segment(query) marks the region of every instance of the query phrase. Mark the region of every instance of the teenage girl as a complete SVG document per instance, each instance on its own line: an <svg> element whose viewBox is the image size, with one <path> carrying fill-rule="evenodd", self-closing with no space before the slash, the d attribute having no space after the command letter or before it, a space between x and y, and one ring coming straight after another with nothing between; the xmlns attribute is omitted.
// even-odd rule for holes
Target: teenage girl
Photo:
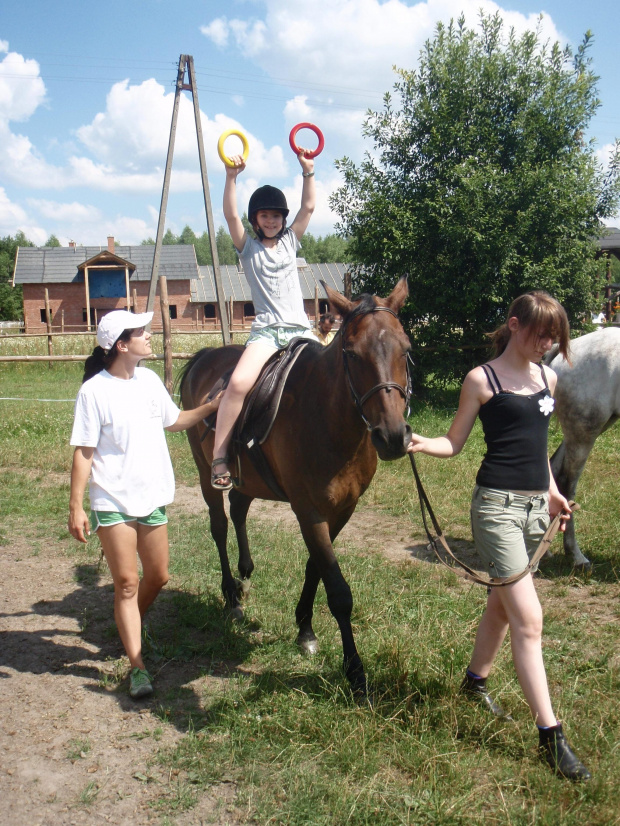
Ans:
<svg viewBox="0 0 620 826"><path fill-rule="evenodd" d="M284 193L275 187L265 185L254 192L249 201L248 218L257 238L252 238L246 232L237 209L236 178L246 168L242 156L232 156L233 167L227 166L223 208L229 231L250 287L255 310L255 317L245 349L233 373L218 410L212 467L212 487L228 491L232 486L231 463L227 454L232 432L246 396L258 377L264 364L277 350L285 348L294 337L306 337L316 342L304 306L296 263L296 254L315 207L314 160L305 157L305 150L301 149L298 159L302 169L303 183L300 209L290 227L285 226L289 212Z"/></svg>
<svg viewBox="0 0 620 826"><path fill-rule="evenodd" d="M98 345L86 361L83 383L77 397L71 443L75 447L71 473L69 532L82 543L90 533L89 519L82 506L88 478L92 528L98 535L114 581L114 616L121 639L130 662L130 696L137 698L152 694L152 681L144 665L141 652L141 619L168 579L168 541L166 507L174 499L174 476L164 433L186 430L217 409L218 400L181 412L173 402L160 379L152 370L137 366L141 359L151 354L151 334L144 328L152 320L153 312L138 314L121 310L107 313L98 325L97 336ZM143 577L139 579L137 557L142 561Z"/></svg>
<svg viewBox="0 0 620 826"><path fill-rule="evenodd" d="M560 494L550 470L547 449L547 435L557 375L540 361L557 340L560 351L566 358L569 344L569 326L565 311L557 301L543 291L534 291L518 297L509 308L507 320L491 337L497 357L467 374L462 387L458 410L446 435L435 439L413 434L408 450L446 459L460 453L479 415L488 449L477 475L471 506L472 533L478 554L491 578L505 578L525 570L549 524L549 517L565 511L565 520L570 512L567 500ZM460 691L480 701L495 715L508 717L488 693L485 682L508 630L516 674L538 729L540 754L557 773L572 780L588 780L591 774L572 751L553 712L542 655L542 612L531 573L511 585L490 588L486 607L477 632L473 653Z"/></svg>

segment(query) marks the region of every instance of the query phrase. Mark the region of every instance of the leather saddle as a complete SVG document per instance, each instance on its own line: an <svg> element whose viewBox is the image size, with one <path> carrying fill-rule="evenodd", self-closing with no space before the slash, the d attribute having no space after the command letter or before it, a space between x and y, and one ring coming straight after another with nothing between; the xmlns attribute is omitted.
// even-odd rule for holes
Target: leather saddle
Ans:
<svg viewBox="0 0 620 826"><path fill-rule="evenodd" d="M231 454L237 461L241 449L246 448L255 468L279 500L288 501L287 497L278 484L261 447L268 437L276 417L288 375L300 355L308 345L322 347L319 343L315 344L306 338L298 337L291 340L287 348L277 351L265 364L254 386L248 395L234 429L231 444ZM210 391L208 398L214 398L219 392L227 387L233 371L231 370L221 376ZM207 429L203 437L215 425L217 411L204 420Z"/></svg>

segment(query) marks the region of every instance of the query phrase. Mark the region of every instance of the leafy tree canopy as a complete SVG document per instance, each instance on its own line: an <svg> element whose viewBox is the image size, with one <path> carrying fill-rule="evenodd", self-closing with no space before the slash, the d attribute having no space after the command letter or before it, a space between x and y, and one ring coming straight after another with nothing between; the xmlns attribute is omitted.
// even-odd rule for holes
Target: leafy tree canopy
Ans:
<svg viewBox="0 0 620 826"><path fill-rule="evenodd" d="M59 239L53 234L51 234L47 240L44 245L46 247L60 247L61 245Z"/></svg>
<svg viewBox="0 0 620 826"><path fill-rule="evenodd" d="M517 37L512 29L505 35L500 17L481 14L479 29L466 29L463 17L447 26L438 24L434 39L425 43L417 70L397 70L396 95L385 94L383 111L368 113L363 132L375 145L358 167L346 157L337 162L345 184L332 195L331 205L340 217L338 231L350 239L350 256L357 264L354 288L386 295L401 274L409 273L410 298L402 314L416 344L436 348L434 352L419 350L416 356L418 381L440 384L457 377L483 358L484 351L457 348L478 345L504 318L511 299L535 287L548 290L564 304L574 324L589 312L596 288L595 239L601 232L601 219L613 215L619 199L620 146L617 141L606 173L597 161L593 147L583 136L599 103L588 51L591 36L588 32L574 55L568 47L542 42L538 29Z"/></svg>
<svg viewBox="0 0 620 826"><path fill-rule="evenodd" d="M35 246L32 242L27 239L23 232L18 231L14 237L8 236L0 238L0 321L16 321L23 318L23 297L21 285L12 286L12 281L17 250L18 246Z"/></svg>

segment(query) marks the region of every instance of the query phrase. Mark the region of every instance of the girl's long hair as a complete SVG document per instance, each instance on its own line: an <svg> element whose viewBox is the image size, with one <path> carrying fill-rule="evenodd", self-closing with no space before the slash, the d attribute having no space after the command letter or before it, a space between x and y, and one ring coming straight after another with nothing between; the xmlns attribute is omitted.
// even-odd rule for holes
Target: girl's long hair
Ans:
<svg viewBox="0 0 620 826"><path fill-rule="evenodd" d="M504 352L512 334L508 326L508 320L513 317L517 318L521 327L531 330L531 334L548 335L558 341L558 350L568 362L569 356L570 328L565 310L557 300L543 290L535 290L520 296L513 301L509 308L506 321L492 333L488 334L493 346L495 356L499 356Z"/></svg>
<svg viewBox="0 0 620 826"><path fill-rule="evenodd" d="M115 342L111 349L108 352L98 345L93 349L92 353L85 361L82 384L103 370L107 369L111 366L118 355L117 345L119 341L128 341L135 332L134 328L129 330L124 330Z"/></svg>

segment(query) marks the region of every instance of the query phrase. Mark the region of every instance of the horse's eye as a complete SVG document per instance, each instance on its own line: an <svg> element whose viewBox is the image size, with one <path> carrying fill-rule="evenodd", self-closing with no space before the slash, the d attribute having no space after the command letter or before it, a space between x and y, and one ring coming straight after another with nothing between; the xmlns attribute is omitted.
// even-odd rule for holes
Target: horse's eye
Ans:
<svg viewBox="0 0 620 826"><path fill-rule="evenodd" d="M346 357L352 360L358 358L356 353L354 351L350 350L345 350L345 353Z"/></svg>

